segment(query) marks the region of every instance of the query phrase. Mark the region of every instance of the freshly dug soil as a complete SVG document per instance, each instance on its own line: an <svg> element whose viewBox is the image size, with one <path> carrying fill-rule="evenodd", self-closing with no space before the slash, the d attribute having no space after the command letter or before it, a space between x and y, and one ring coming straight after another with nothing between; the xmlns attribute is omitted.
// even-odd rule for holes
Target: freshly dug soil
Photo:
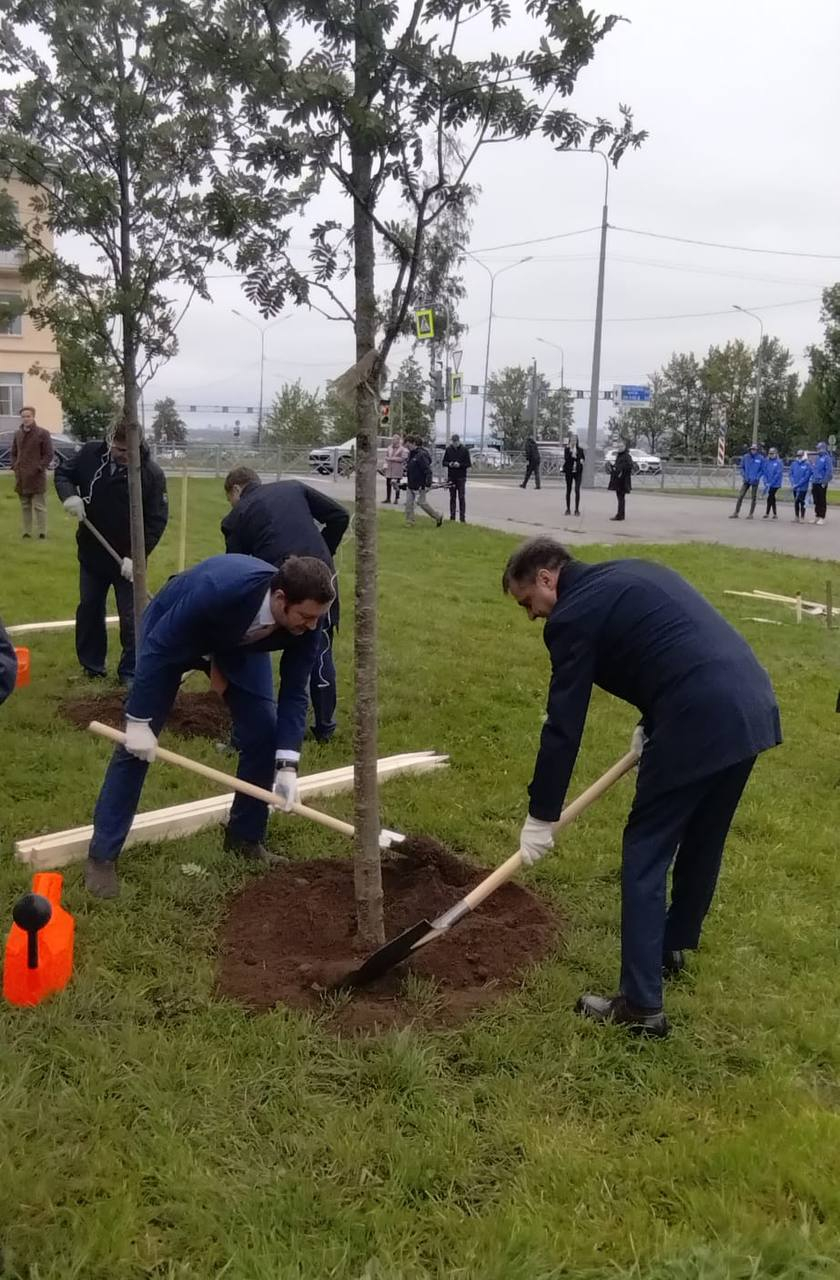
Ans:
<svg viewBox="0 0 840 1280"><path fill-rule="evenodd" d="M356 945L352 862L345 860L320 859L278 869L250 883L233 898L221 929L217 985L219 993L260 1012L279 1003L320 1014L329 1028L339 1034L369 1033L414 1022L429 1028L453 1025L520 984L524 974L562 943L562 924L555 911L520 884L507 883L444 937L419 950L414 957L369 986L338 995L329 989L369 954ZM431 920L463 897L488 871L465 862L427 838L417 837L400 846L400 854L382 862L387 939L423 919Z"/></svg>
<svg viewBox="0 0 840 1280"><path fill-rule="evenodd" d="M167 719L167 729L182 737L202 737L226 742L230 736L231 720L227 706L219 695L210 690L203 692L183 692L178 694L173 709ZM59 705L60 713L74 725L85 729L91 720L97 720L121 729L124 722L125 691L112 689L99 695L89 695L64 699Z"/></svg>

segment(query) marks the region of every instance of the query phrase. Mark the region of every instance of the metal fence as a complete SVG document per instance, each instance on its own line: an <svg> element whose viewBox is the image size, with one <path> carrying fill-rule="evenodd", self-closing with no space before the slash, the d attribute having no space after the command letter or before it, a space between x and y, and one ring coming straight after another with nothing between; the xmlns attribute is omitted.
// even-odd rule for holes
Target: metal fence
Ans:
<svg viewBox="0 0 840 1280"><path fill-rule="evenodd" d="M336 480L351 476L355 468L352 454L339 448L318 452L327 454L317 467L310 458L310 450L289 450L278 446L262 447L228 444L210 445L188 444L175 450L159 449L156 456L167 474L174 476L186 470L192 475L222 478L235 467L248 466L264 477L318 477ZM658 471L639 471L634 473L632 483L635 488L647 490L737 490L741 481L737 467L730 465L719 467L706 460L690 461L662 461ZM472 453L471 477L512 485L521 482L526 468L524 452L476 451ZM565 481L562 473L563 459L560 454L543 456L541 462L541 481L546 484L561 484ZM610 478L603 458L597 458L595 471L596 487L606 487ZM433 468L438 479L442 474L441 450L436 450Z"/></svg>

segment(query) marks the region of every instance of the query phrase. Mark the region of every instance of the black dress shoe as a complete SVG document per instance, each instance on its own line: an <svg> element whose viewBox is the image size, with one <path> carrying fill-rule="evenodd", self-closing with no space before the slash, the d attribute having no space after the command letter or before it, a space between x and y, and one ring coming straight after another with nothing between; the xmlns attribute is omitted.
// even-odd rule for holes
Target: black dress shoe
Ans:
<svg viewBox="0 0 840 1280"><path fill-rule="evenodd" d="M684 971L686 964L683 950L668 950L663 953L663 958L662 973L664 978L674 978Z"/></svg>
<svg viewBox="0 0 840 1280"><path fill-rule="evenodd" d="M289 865L291 860L271 852L260 842L239 840L232 836L226 829L223 844L224 850L244 859L253 864L266 869Z"/></svg>
<svg viewBox="0 0 840 1280"><path fill-rule="evenodd" d="M576 1011L586 1018L598 1022L609 1022L626 1026L631 1033L662 1038L668 1035L669 1027L663 1011L635 1011L621 994L611 997L602 997L591 994L584 994L577 1002Z"/></svg>

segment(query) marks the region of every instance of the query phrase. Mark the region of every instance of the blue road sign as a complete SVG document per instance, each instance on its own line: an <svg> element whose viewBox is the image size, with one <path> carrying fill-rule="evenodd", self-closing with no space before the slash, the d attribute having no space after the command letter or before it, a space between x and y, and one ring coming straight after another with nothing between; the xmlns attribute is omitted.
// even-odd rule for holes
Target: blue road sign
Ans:
<svg viewBox="0 0 840 1280"><path fill-rule="evenodd" d="M625 404L649 404L651 397L650 387L642 385L623 385L619 387L620 399L620 403Z"/></svg>

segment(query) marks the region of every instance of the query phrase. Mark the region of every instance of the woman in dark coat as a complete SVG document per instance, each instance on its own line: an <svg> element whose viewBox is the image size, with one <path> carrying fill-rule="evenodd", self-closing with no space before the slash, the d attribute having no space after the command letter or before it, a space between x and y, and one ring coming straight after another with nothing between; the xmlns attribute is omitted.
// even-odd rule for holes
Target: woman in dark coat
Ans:
<svg viewBox="0 0 840 1280"><path fill-rule="evenodd" d="M580 516L580 493L585 457L585 452L579 445L578 436L570 436L565 448L563 468L566 484L566 503L565 514L570 515L571 497L572 489L574 485L575 499L575 515Z"/></svg>
<svg viewBox="0 0 840 1280"><path fill-rule="evenodd" d="M622 522L625 518L625 496L631 489L631 479L633 464L627 441L622 441L620 448L611 467L611 472L608 489L616 493L617 501L617 513L609 519Z"/></svg>

